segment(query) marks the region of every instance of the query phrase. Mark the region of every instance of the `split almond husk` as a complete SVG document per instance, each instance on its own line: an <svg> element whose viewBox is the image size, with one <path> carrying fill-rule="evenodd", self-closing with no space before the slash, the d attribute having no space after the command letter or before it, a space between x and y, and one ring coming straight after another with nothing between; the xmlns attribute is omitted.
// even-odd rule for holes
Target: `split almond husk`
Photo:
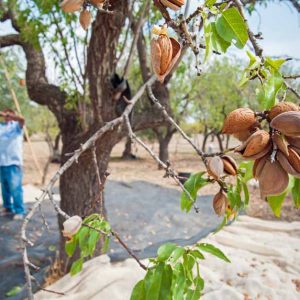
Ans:
<svg viewBox="0 0 300 300"><path fill-rule="evenodd" d="M167 75L168 75L174 66L178 59L180 55L181 51L181 46L174 38L170 38L164 34L160 34L158 38L153 38L151 41L151 58L152 66L153 70L156 75L158 80L162 83Z"/></svg>
<svg viewBox="0 0 300 300"><path fill-rule="evenodd" d="M224 127L223 125L222 133L233 134L240 132L246 131L250 128L256 123L255 114L251 109L247 108L239 108L229 113L226 118L224 122Z"/></svg>
<svg viewBox="0 0 300 300"><path fill-rule="evenodd" d="M209 159L208 158L207 168L208 174L214 178L214 179L218 180L222 176L224 171L224 166L223 161L219 156L215 156Z"/></svg>
<svg viewBox="0 0 300 300"><path fill-rule="evenodd" d="M164 6L170 8L175 11L179 10L182 5L184 5L185 1L183 0L160 0L160 3Z"/></svg>
<svg viewBox="0 0 300 300"><path fill-rule="evenodd" d="M231 157L227 155L223 155L221 158L223 162L224 166L224 172L229 175L235 176L237 174L237 170L238 168L236 163L234 159Z"/></svg>
<svg viewBox="0 0 300 300"><path fill-rule="evenodd" d="M244 158L252 159L256 159L265 155L269 150L271 146L269 133L263 130L259 130L254 133L240 146L235 149L236 152L238 152L243 155Z"/></svg>
<svg viewBox="0 0 300 300"><path fill-rule="evenodd" d="M277 195L281 194L287 187L288 186L289 178L287 173L281 166L278 161L271 163L270 160L266 160L266 161L261 171L259 178L259 185L261 193L261 197L264 198L268 196Z"/></svg>
<svg viewBox="0 0 300 300"><path fill-rule="evenodd" d="M284 138L284 137L277 132L275 132L272 136L272 140L277 146L277 148L287 156L289 156L288 145L287 141Z"/></svg>
<svg viewBox="0 0 300 300"><path fill-rule="evenodd" d="M237 139L242 142L246 141L251 135L252 133L248 130L244 130L246 131L241 131L233 134L233 136Z"/></svg>
<svg viewBox="0 0 300 300"><path fill-rule="evenodd" d="M258 179L260 177L262 169L263 169L264 165L266 162L268 158L268 156L264 156L264 157L259 158L255 160L252 171L253 175L254 178Z"/></svg>
<svg viewBox="0 0 300 300"><path fill-rule="evenodd" d="M103 4L104 4L105 0L90 0L91 4L97 7L98 8L102 8Z"/></svg>
<svg viewBox="0 0 300 300"><path fill-rule="evenodd" d="M289 147L288 149L289 153L289 156L287 158L292 167L297 171L295 172L300 172L300 157L298 153L297 153L293 147Z"/></svg>
<svg viewBox="0 0 300 300"><path fill-rule="evenodd" d="M225 214L228 203L228 200L226 195L223 191L219 191L215 196L213 200L213 206L215 213L219 216L221 216Z"/></svg>
<svg viewBox="0 0 300 300"><path fill-rule="evenodd" d="M91 12L87 10L82 10L84 11L81 11L79 20L81 25L84 30L87 30L91 23L92 17Z"/></svg>
<svg viewBox="0 0 300 300"><path fill-rule="evenodd" d="M300 137L293 137L287 136L286 139L288 143L292 146L299 148L300 148Z"/></svg>
<svg viewBox="0 0 300 300"><path fill-rule="evenodd" d="M281 151L278 151L276 157L278 161L284 170L289 174L296 177L300 178L300 172L297 172L287 158Z"/></svg>
<svg viewBox="0 0 300 300"><path fill-rule="evenodd" d="M270 124L272 128L276 129L282 133L287 136L300 136L300 112L298 111L292 111L288 112L285 112L280 114L273 119Z"/></svg>
<svg viewBox="0 0 300 300"><path fill-rule="evenodd" d="M290 102L279 102L279 103L272 107L268 114L268 120L270 121L282 113L292 111L300 111L299 106L294 103Z"/></svg>
<svg viewBox="0 0 300 300"><path fill-rule="evenodd" d="M82 218L79 216L75 215L66 220L63 224L63 236L68 238L72 238L80 229L82 224Z"/></svg>
<svg viewBox="0 0 300 300"><path fill-rule="evenodd" d="M84 2L84 0L64 0L60 5L60 6L65 13L73 13L80 10Z"/></svg>

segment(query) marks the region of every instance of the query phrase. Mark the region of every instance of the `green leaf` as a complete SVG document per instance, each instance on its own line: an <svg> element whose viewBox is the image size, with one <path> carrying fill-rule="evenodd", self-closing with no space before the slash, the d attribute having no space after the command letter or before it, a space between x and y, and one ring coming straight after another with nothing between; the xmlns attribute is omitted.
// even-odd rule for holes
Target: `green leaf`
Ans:
<svg viewBox="0 0 300 300"><path fill-rule="evenodd" d="M191 175L184 185L185 189L189 192L194 202L192 202L187 194L186 194L184 190L181 194L181 210L188 212L189 212L193 204L196 200L198 190L204 186L208 183L207 180L202 177L205 173L204 172L200 172Z"/></svg>
<svg viewBox="0 0 300 300"><path fill-rule="evenodd" d="M15 286L12 288L7 292L6 292L5 296L7 297L11 297L15 296L21 292L22 291L22 287L20 286Z"/></svg>
<svg viewBox="0 0 300 300"><path fill-rule="evenodd" d="M209 8L211 8L216 2L216 0L206 0L205 2L205 6Z"/></svg>
<svg viewBox="0 0 300 300"><path fill-rule="evenodd" d="M201 250L209 253L227 262L231 262L225 255L221 250L210 244L206 243L195 244Z"/></svg>
<svg viewBox="0 0 300 300"><path fill-rule="evenodd" d="M283 80L282 75L277 71L275 71L271 73L271 75L267 81L264 85L264 97L262 105L263 105L263 109L269 109L273 106L274 106L276 100L276 96L279 90L282 86L283 84Z"/></svg>
<svg viewBox="0 0 300 300"><path fill-rule="evenodd" d="M212 35L212 29L211 24L206 21L205 21L204 25L204 29L205 45L205 56L204 61L208 61L206 60L210 57L212 50L212 39L211 41Z"/></svg>
<svg viewBox="0 0 300 300"><path fill-rule="evenodd" d="M174 279L174 286L172 290L173 290L173 299L176 300L180 300L184 299L184 293L185 287L187 283L185 276L185 274L183 264L179 264L176 271L176 275Z"/></svg>
<svg viewBox="0 0 300 300"><path fill-rule="evenodd" d="M142 280L138 282L133 289L132 293L131 294L130 300L145 300L146 296L145 291L145 284L144 280Z"/></svg>
<svg viewBox="0 0 300 300"><path fill-rule="evenodd" d="M217 19L216 24L216 28L219 35L227 42L231 43L235 40L235 46L242 49L245 45L248 39L247 27L242 17L239 12L235 7L232 7L222 12L222 16Z"/></svg>
<svg viewBox="0 0 300 300"><path fill-rule="evenodd" d="M199 300L201 296L201 291L203 290L204 286L204 280L199 276L198 275L194 282L195 283L195 287L192 291L192 289L189 289L187 295L187 299L192 300Z"/></svg>
<svg viewBox="0 0 300 300"><path fill-rule="evenodd" d="M293 187L292 188L292 195L294 203L296 208L300 208L300 180L299 178L295 178Z"/></svg>
<svg viewBox="0 0 300 300"><path fill-rule="evenodd" d="M88 245L89 255L92 256L95 250L96 246L97 243L100 237L100 233L94 230L91 230L89 236L88 241Z"/></svg>
<svg viewBox="0 0 300 300"><path fill-rule="evenodd" d="M240 163L238 172L243 175L243 180L245 183L249 181L249 180L253 178L253 171L252 173L253 167L253 161L244 161Z"/></svg>
<svg viewBox="0 0 300 300"><path fill-rule="evenodd" d="M70 241L66 241L65 246L65 250L67 255L70 257L74 254L77 244L77 240L76 236L73 236L71 240Z"/></svg>
<svg viewBox="0 0 300 300"><path fill-rule="evenodd" d="M246 207L249 203L250 196L247 184L244 182L242 182L242 185L245 198L245 202L244 200Z"/></svg>
<svg viewBox="0 0 300 300"><path fill-rule="evenodd" d="M172 253L177 247L177 245L173 243L166 243L159 247L159 248L157 252L157 260L161 262L165 261L169 258Z"/></svg>
<svg viewBox="0 0 300 300"><path fill-rule="evenodd" d="M211 43L214 50L216 51L225 53L231 44L231 43L224 40L218 33L216 27L215 22L212 22L211 25L211 29L212 33L211 38Z"/></svg>
<svg viewBox="0 0 300 300"><path fill-rule="evenodd" d="M75 275L81 271L83 266L83 258L79 258L79 259L75 261L72 265L70 272L71 276L74 276Z"/></svg>
<svg viewBox="0 0 300 300"><path fill-rule="evenodd" d="M267 197L268 202L273 212L276 217L280 217L281 209L281 207L285 198L287 194L287 192L286 191L281 194L276 196L271 196Z"/></svg>
<svg viewBox="0 0 300 300"><path fill-rule="evenodd" d="M105 239L102 251L103 253L107 253L109 246L110 238L106 236Z"/></svg>
<svg viewBox="0 0 300 300"><path fill-rule="evenodd" d="M201 252L197 250L193 250L188 253L193 256L194 256L195 259L197 259L197 258L202 260L206 259L205 258Z"/></svg>
<svg viewBox="0 0 300 300"><path fill-rule="evenodd" d="M185 253L185 249L182 247L177 247L172 253L169 258L170 263L174 263Z"/></svg>
<svg viewBox="0 0 300 300"><path fill-rule="evenodd" d="M169 268L165 268L165 266L163 263L159 263L156 267L151 281L151 284L148 291L147 292L146 296L146 300L161 300L168 299L168 295L170 291L171 286L172 274L171 275L172 270L169 266Z"/></svg>
<svg viewBox="0 0 300 300"><path fill-rule="evenodd" d="M163 272L161 284L160 288L159 295L158 299L162 300L169 299L169 298L171 294L172 279L173 275L173 271L170 265L165 265Z"/></svg>
<svg viewBox="0 0 300 300"><path fill-rule="evenodd" d="M277 71L279 70L282 64L286 62L286 59L274 59L274 60L269 57L266 57L265 60L264 64L265 66L273 69Z"/></svg>

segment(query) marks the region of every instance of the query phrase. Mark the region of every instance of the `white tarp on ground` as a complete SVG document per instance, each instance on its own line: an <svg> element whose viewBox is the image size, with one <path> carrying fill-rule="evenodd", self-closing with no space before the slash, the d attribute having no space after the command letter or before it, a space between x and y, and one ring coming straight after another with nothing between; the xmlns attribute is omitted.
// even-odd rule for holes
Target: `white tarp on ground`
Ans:
<svg viewBox="0 0 300 300"><path fill-rule="evenodd" d="M227 227L216 235L211 235L203 241L211 243L222 249L233 263L229 264L207 254L205 261L201 262L200 269L206 284L202 300L233 300L237 299L246 300L254 299L267 300L295 300L300 299L300 222L279 222L265 221L245 216L241 216L237 222ZM143 277L144 272L131 258L123 262L111 264L107 256L103 255L85 263L83 271L78 275L74 277L67 275L48 288L55 291L62 292L66 295L61 296L45 292L36 293L36 299L43 300L55 299L70 300L127 300L135 283Z"/></svg>

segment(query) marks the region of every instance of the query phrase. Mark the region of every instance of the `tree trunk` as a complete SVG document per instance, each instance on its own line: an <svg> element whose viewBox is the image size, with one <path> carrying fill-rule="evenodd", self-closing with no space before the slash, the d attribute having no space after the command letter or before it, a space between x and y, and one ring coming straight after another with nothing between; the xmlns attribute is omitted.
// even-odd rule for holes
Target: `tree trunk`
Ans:
<svg viewBox="0 0 300 300"><path fill-rule="evenodd" d="M175 132L177 131L171 126L167 126L167 132L165 133L163 132L164 128L159 129L161 128L155 129L153 130L157 136L157 137L159 144L159 159L165 163L169 160L169 148L168 150L169 144ZM161 169L161 167L159 164L158 168Z"/></svg>
<svg viewBox="0 0 300 300"><path fill-rule="evenodd" d="M136 157L133 153L132 155L132 141L129 137L128 139L127 137L124 150L122 154L122 159L136 159Z"/></svg>
<svg viewBox="0 0 300 300"><path fill-rule="evenodd" d="M93 107L94 125L85 133L81 132L76 135L66 127L61 129L63 147L62 152L63 164L67 159L66 154L74 151L79 148L81 143L87 140L97 129L101 127L107 122L117 117L115 111L115 103L113 99L114 90L110 82L110 80L115 72L116 64L115 60L117 45L127 15L128 1L120 0L111 1L111 10L120 12L114 15L103 14L98 11L96 19L93 23L91 39L89 45L88 51L87 72L89 80L90 96ZM61 204L61 208L68 214L72 216L77 215L85 217L93 213L98 213L105 217L103 189L99 187L96 170L92 157L92 151L90 150L82 154L77 163L73 164L62 176L60 180ZM122 137L120 132L115 128L104 135L95 146L99 173L102 185L105 183L106 173L111 152L113 147ZM60 257L64 270L68 271L71 264L77 257L66 260L66 255L63 248L65 238L61 237L62 241L61 246ZM94 254L98 255L102 252L100 243ZM63 220L60 218L60 227L62 227Z"/></svg>

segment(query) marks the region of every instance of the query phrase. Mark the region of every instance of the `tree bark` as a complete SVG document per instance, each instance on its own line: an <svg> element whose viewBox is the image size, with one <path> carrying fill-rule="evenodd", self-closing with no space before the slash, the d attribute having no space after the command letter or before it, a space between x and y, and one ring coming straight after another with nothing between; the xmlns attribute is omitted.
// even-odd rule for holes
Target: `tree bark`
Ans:
<svg viewBox="0 0 300 300"><path fill-rule="evenodd" d="M122 154L122 159L136 159L136 157L133 153L132 155L132 142L130 138L127 138L126 141L123 153Z"/></svg>

